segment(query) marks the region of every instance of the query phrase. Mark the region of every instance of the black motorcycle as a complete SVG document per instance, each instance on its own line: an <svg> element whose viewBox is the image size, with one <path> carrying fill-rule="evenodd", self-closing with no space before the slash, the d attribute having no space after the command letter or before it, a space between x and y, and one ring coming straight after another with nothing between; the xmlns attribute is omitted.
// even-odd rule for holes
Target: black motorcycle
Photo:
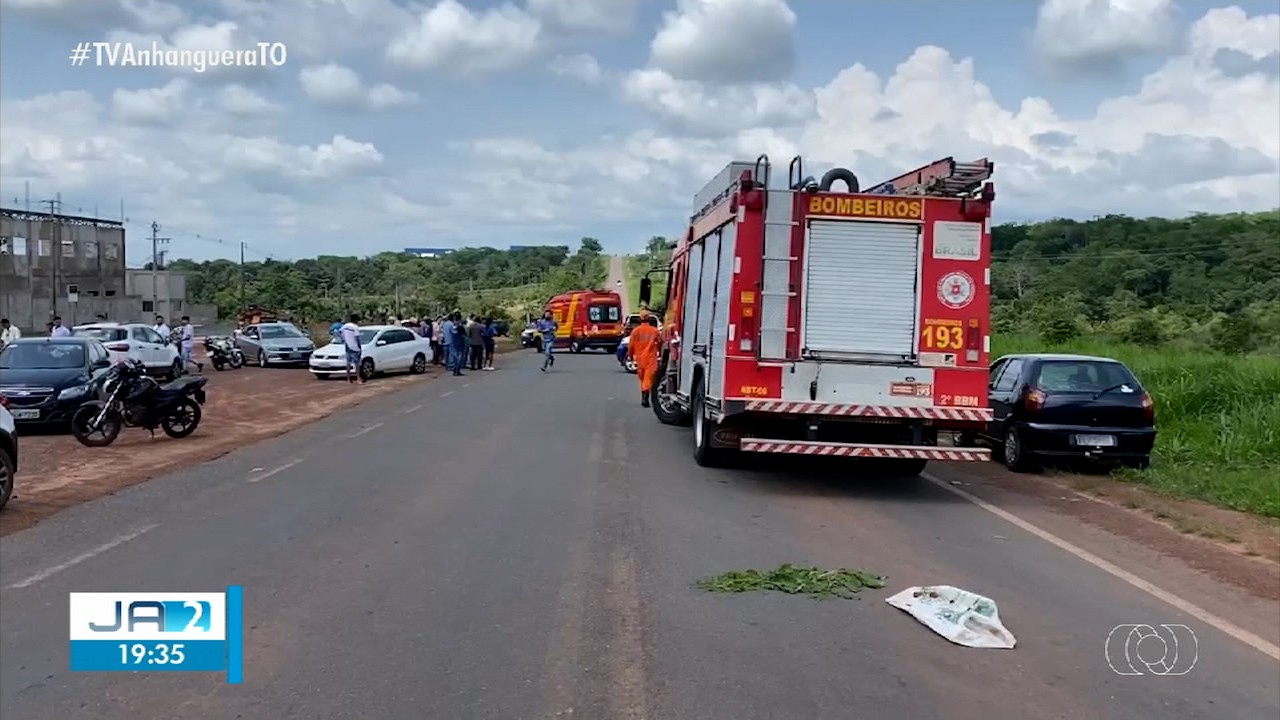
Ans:
<svg viewBox="0 0 1280 720"><path fill-rule="evenodd" d="M145 366L137 360L127 360L114 366L101 377L100 396L104 399L87 402L76 410L71 417L72 433L81 444L92 447L109 446L125 427L143 427L153 434L158 426L171 438L183 438L193 433L199 424L206 396L203 388L207 381L205 376L187 376L162 385L147 374Z"/></svg>
<svg viewBox="0 0 1280 720"><path fill-rule="evenodd" d="M215 369L220 371L229 366L234 369L242 367L244 363L244 357L242 352L234 343L231 338L224 336L209 336L204 341L204 349Z"/></svg>

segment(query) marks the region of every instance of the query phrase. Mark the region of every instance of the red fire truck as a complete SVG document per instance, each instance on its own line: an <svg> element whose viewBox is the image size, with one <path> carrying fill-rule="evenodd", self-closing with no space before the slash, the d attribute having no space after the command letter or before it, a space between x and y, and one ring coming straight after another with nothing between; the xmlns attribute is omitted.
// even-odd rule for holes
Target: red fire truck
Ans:
<svg viewBox="0 0 1280 720"><path fill-rule="evenodd" d="M994 195L992 162L958 163L949 157L863 191L854 173L837 167L817 181L804 175L802 158L792 159L785 189L770 188L770 160L763 155L753 163L731 163L696 196L690 226L675 250L669 267L649 271L667 275L663 347L651 401L660 422L694 427L694 458L699 465L719 465L729 453L742 452L878 458L903 475L919 474L929 461L982 461L991 451L958 441L993 417L986 398L989 344L990 210ZM652 286L648 274L641 282L641 302L648 304Z"/></svg>

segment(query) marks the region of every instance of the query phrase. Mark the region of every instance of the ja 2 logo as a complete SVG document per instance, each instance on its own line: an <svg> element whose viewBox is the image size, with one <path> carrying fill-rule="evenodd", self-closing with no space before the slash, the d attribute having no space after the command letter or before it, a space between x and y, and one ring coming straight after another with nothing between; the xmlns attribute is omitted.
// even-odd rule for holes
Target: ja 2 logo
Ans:
<svg viewBox="0 0 1280 720"><path fill-rule="evenodd" d="M194 632L211 632L211 609L209 601L152 601L138 600L126 604L119 601L114 602L114 617L111 623L99 623L91 621L88 624L91 631L104 633L133 632L138 625L153 625L158 632L171 633ZM127 630L122 626L127 622Z"/></svg>

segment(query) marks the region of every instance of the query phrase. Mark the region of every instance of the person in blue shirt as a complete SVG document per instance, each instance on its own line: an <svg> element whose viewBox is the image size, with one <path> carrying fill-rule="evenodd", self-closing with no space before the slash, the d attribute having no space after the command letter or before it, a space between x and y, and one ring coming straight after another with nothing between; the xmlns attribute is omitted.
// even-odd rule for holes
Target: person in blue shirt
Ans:
<svg viewBox="0 0 1280 720"><path fill-rule="evenodd" d="M442 320L439 340L446 370L452 373L455 369L454 360L455 360L452 345L452 340L454 333L454 323L451 315L445 315Z"/></svg>
<svg viewBox="0 0 1280 720"><path fill-rule="evenodd" d="M553 344L554 346L555 335L558 325L554 319L552 312L549 309L537 323L537 329L542 337L542 347L545 354L544 362L541 371L546 372L547 368L554 365Z"/></svg>

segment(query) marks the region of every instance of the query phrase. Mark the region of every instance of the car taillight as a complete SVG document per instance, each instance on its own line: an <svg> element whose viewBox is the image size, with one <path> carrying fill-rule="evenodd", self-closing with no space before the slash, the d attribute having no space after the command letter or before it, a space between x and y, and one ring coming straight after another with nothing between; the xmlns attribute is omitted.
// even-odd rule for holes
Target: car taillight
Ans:
<svg viewBox="0 0 1280 720"><path fill-rule="evenodd" d="M105 346L109 351L126 352L130 349L127 343L112 343Z"/></svg>
<svg viewBox="0 0 1280 720"><path fill-rule="evenodd" d="M1141 395L1140 400L1145 419L1149 422L1154 422L1154 403L1153 398L1145 391Z"/></svg>
<svg viewBox="0 0 1280 720"><path fill-rule="evenodd" d="M975 317L968 319L965 338L966 358L966 362L977 362L980 356L981 340L981 328L979 319Z"/></svg>
<svg viewBox="0 0 1280 720"><path fill-rule="evenodd" d="M1047 397L1046 393L1039 388L1029 388L1025 393L1023 397L1023 404L1025 409L1031 411L1036 411L1043 408Z"/></svg>

